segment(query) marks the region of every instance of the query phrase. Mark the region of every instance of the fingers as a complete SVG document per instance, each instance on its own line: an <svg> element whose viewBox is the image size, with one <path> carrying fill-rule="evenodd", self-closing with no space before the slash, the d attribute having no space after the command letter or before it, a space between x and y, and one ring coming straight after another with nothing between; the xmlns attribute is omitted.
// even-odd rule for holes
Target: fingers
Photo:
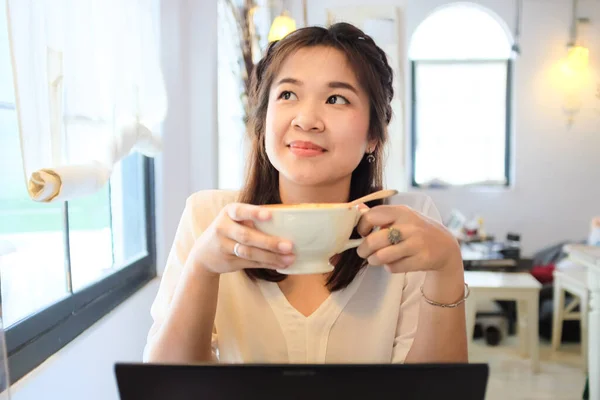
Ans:
<svg viewBox="0 0 600 400"><path fill-rule="evenodd" d="M241 264L240 267L247 268L260 268L283 269L293 263L295 256L290 254L284 255L275 253L258 248L242 244L228 238L223 238L224 242L222 251L235 258L233 261L234 264Z"/></svg>
<svg viewBox="0 0 600 400"><path fill-rule="evenodd" d="M370 265L377 266L393 266L395 270L399 264L404 263L405 260L418 255L421 248L418 240L413 237L405 240L395 245L384 247L376 251L367 257L367 260Z"/></svg>
<svg viewBox="0 0 600 400"><path fill-rule="evenodd" d="M362 203L358 204L358 207L361 212L362 213L363 213L369 210L370 209L366 204Z"/></svg>
<svg viewBox="0 0 600 400"><path fill-rule="evenodd" d="M389 239L389 229L384 229L368 234L363 242L357 249L357 253L361 258L366 259L376 252L386 247L390 247L391 245ZM394 224L394 228L400 232L401 238L401 242L394 246L399 246L402 242L407 240L413 236L418 228L412 225L398 225Z"/></svg>
<svg viewBox="0 0 600 400"><path fill-rule="evenodd" d="M289 254L292 252L293 244L288 240L268 235L248 226L233 221L225 222L225 225L222 229L221 234L246 247L254 247L269 251L274 253Z"/></svg>
<svg viewBox="0 0 600 400"><path fill-rule="evenodd" d="M233 263L239 266L243 264L243 268L265 268L282 269L292 264L296 257L292 254L293 244L288 240L268 235L255 229L251 222L256 221L268 220L271 216L269 211L253 205L234 203L225 208L227 217L219 226L219 233L222 237L223 241L224 252L240 260L233 259ZM237 243L237 255L234 254L234 247Z"/></svg>
<svg viewBox="0 0 600 400"><path fill-rule="evenodd" d="M226 206L225 210L227 214L231 220L239 222L246 221L264 221L270 219L271 217L270 211L259 206L241 203L233 203Z"/></svg>
<svg viewBox="0 0 600 400"><path fill-rule="evenodd" d="M400 273L413 272L418 271L423 269L418 266L422 264L421 259L418 255L413 255L401 259L394 262L393 263L383 264L383 266L388 272L393 273Z"/></svg>
<svg viewBox="0 0 600 400"><path fill-rule="evenodd" d="M360 235L364 237L371 233L374 227L386 227L392 224L402 224L409 223L415 219L414 211L408 207L404 206L396 206L382 205L369 209L361 218L357 226L357 230Z"/></svg>

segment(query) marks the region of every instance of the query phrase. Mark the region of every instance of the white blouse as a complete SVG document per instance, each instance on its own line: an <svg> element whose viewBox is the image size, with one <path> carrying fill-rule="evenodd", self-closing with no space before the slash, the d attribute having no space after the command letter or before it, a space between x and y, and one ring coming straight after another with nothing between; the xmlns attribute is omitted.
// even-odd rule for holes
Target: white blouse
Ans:
<svg viewBox="0 0 600 400"><path fill-rule="evenodd" d="M331 293L315 312L307 317L295 309L287 300L277 283L250 279L242 271L221 275L212 344L215 361L226 363L376 363L403 362L413 342L417 326L421 294L420 289L425 277L425 272L391 274L381 267L367 266L360 272L349 286L342 290ZM227 203L236 202L238 191L199 191L188 198L165 269L157 296L150 310L154 321L150 330L144 356L146 361L148 347L166 317L185 262L196 238L208 227L219 212ZM404 204L439 222L439 214L430 197L420 193L408 193L395 196L391 204Z"/></svg>

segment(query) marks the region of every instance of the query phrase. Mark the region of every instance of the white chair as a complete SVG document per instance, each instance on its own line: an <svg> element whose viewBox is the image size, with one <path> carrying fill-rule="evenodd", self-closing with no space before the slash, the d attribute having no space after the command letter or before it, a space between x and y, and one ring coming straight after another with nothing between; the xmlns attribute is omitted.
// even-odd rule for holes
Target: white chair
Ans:
<svg viewBox="0 0 600 400"><path fill-rule="evenodd" d="M552 344L552 350L557 351L560 347L562 335L563 322L569 320L580 320L581 342L581 349L583 370L587 370L588 328L588 310L589 298L587 286L587 271L583 268L567 268L561 269L558 265L553 274L554 278L553 315ZM567 291L577 297L565 308L565 294ZM573 310L579 305L579 313Z"/></svg>
<svg viewBox="0 0 600 400"><path fill-rule="evenodd" d="M502 272L474 271L465 271L465 281L471 289L471 296L466 302L467 338L470 343L473 338L473 334L476 321L477 302L483 300L501 300L516 301L517 305L518 331L521 352L523 356L530 355L532 371L538 373L540 368L539 361L539 293L542 285L529 273Z"/></svg>

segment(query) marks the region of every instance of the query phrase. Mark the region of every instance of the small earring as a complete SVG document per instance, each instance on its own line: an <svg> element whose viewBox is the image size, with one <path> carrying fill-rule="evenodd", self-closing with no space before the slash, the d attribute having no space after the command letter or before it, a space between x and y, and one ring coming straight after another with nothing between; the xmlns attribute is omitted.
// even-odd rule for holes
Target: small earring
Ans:
<svg viewBox="0 0 600 400"><path fill-rule="evenodd" d="M371 153L370 152L367 156L367 162L371 164L375 161L375 156Z"/></svg>

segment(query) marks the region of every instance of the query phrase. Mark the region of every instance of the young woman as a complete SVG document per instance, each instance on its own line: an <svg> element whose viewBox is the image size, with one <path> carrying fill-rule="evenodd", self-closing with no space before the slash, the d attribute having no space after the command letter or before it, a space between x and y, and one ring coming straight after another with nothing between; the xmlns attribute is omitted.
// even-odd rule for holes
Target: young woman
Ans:
<svg viewBox="0 0 600 400"><path fill-rule="evenodd" d="M260 205L279 203L346 202L380 189L382 182L382 157L392 110L392 72L384 52L365 33L350 24L340 23L327 28L315 27L304 28L269 46L266 56L258 63L252 78L250 133L252 144L247 180L242 191L202 191L191 196L187 202L152 311L153 321L143 359L149 362L172 363L222 362L267 363L312 363L467 362L464 302L466 294L460 250L455 238L440 224L439 214L429 197L418 193L398 195L391 206L372 202L357 226L357 233L367 238L361 246L334 257L335 271L324 275L286 276L275 271L294 262L293 243L265 235L253 228L253 221L270 219L269 211Z"/></svg>

